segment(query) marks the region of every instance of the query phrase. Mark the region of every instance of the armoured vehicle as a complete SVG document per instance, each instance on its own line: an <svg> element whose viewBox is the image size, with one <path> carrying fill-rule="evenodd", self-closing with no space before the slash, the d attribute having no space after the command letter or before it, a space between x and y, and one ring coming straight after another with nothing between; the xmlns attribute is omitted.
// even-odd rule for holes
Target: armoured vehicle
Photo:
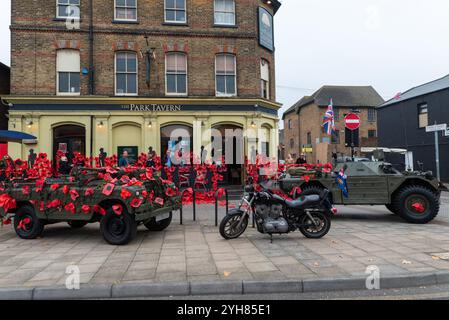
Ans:
<svg viewBox="0 0 449 320"><path fill-rule="evenodd" d="M135 179L131 179L120 171L110 172L112 181L105 181L104 177L107 173L103 170L81 168L72 172L71 176L63 176L56 178L48 178L40 183L35 180L15 180L3 182L3 190L0 194L0 218L8 222L13 215L13 225L17 235L24 239L35 239L43 233L45 225L62 222L66 222L73 228L80 228L90 223L100 222L100 230L103 237L108 243L115 245L123 245L129 243L136 235L138 224L144 224L150 231L162 231L170 225L173 211L181 208L181 199L174 190L174 186L156 177L150 181L143 183Z"/></svg>
<svg viewBox="0 0 449 320"><path fill-rule="evenodd" d="M318 170L307 170L303 168L289 168L286 173L279 181L280 187L283 191L290 193L296 186L302 189L301 195L320 194L325 187L330 190L330 199L334 205L384 205L393 213L398 215L410 223L423 224L430 222L437 216L440 206L440 192L445 189L444 185L433 176L432 172L398 172L390 163L382 162L349 162L344 164L338 164L331 173L324 173ZM342 169L346 173L349 195L346 199L336 181L336 177Z"/></svg>

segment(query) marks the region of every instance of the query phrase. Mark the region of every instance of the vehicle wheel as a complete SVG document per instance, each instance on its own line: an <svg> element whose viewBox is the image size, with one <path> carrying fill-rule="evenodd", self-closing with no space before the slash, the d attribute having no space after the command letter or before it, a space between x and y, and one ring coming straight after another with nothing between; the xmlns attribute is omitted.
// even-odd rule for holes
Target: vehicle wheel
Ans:
<svg viewBox="0 0 449 320"><path fill-rule="evenodd" d="M305 186L302 188L301 196L316 195L320 196L322 193L324 189L322 187L316 186ZM329 192L329 196L328 196L330 203L333 203L331 198L331 194Z"/></svg>
<svg viewBox="0 0 449 320"><path fill-rule="evenodd" d="M396 215L398 214L398 210L396 208L393 204L386 204L385 207L392 213Z"/></svg>
<svg viewBox="0 0 449 320"><path fill-rule="evenodd" d="M73 221L69 221L68 224L71 228L75 229L79 229L82 228L88 224L89 223L85 221L75 220L71 220Z"/></svg>
<svg viewBox="0 0 449 320"><path fill-rule="evenodd" d="M243 216L239 215L231 215L233 216L226 215L221 222L219 228L220 233L223 238L227 240L234 239L235 239L241 236L245 231L248 225L248 217L249 216L245 215L239 229L238 226Z"/></svg>
<svg viewBox="0 0 449 320"><path fill-rule="evenodd" d="M106 214L102 218L100 222L100 227L101 233L105 241L113 245L124 245L128 243L134 239L137 233L137 224L135 220L132 216L128 214L128 213L125 207L121 215L117 215L112 208L106 209Z"/></svg>
<svg viewBox="0 0 449 320"><path fill-rule="evenodd" d="M317 225L310 219L308 215L304 214L300 219L301 226L299 229L300 231L305 237L313 239L318 239L323 237L329 232L331 225L331 221L330 216L324 213L319 211L315 211L310 213L312 217L318 225Z"/></svg>
<svg viewBox="0 0 449 320"><path fill-rule="evenodd" d="M433 191L426 187L417 185L411 185L413 186L408 186L399 191L394 200L394 205L398 210L398 214L405 220L411 223L420 224L425 224L433 220L439 212L439 200L437 195Z"/></svg>
<svg viewBox="0 0 449 320"><path fill-rule="evenodd" d="M152 231L162 231L164 230L171 224L172 220L172 212L170 212L169 218L156 222L155 218L153 218L150 220L146 222L144 222L145 227L149 230Z"/></svg>
<svg viewBox="0 0 449 320"><path fill-rule="evenodd" d="M26 205L19 208L16 213L14 219L14 228L16 233L20 238L25 239L34 239L38 237L42 234L44 229L44 225L42 221L38 218L33 207Z"/></svg>

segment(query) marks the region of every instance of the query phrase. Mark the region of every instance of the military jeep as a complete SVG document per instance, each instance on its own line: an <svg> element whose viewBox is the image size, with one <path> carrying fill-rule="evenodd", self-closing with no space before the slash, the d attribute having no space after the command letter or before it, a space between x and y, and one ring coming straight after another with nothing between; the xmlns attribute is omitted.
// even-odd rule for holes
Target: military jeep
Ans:
<svg viewBox="0 0 449 320"><path fill-rule="evenodd" d="M338 205L384 205L393 213L398 215L405 220L411 223L424 224L433 220L439 212L440 204L440 192L446 187L433 176L432 172L406 172L402 173L393 168L391 164L384 162L350 162L343 164L338 164L331 174L313 170L309 171L304 168L289 168L287 172L279 181L280 187L283 191L289 193L296 187L301 187L301 195L320 194L323 188L329 189L331 201ZM349 198L344 196L336 181L336 175L344 168L347 179Z"/></svg>
<svg viewBox="0 0 449 320"><path fill-rule="evenodd" d="M170 225L172 218L172 211L178 210L182 204L179 196L174 196L164 201L156 202L149 198L146 186L142 184L125 184L118 180L113 183L107 182L98 175L101 170L89 169L81 169L72 171L71 176L63 176L56 178L47 178L42 184L36 185L37 180L14 180L5 182L0 197L10 199L15 202L14 208L7 208L0 206L0 218L7 219L13 216L13 224L16 234L22 239L34 239L42 235L45 225L64 222L73 228L81 228L90 223L100 222L100 230L103 237L108 243L115 245L124 245L130 242L136 236L138 224L143 224L151 231L162 231ZM153 182L161 185L161 193L167 188L158 179ZM153 196L163 199L167 198L166 195L157 193Z"/></svg>

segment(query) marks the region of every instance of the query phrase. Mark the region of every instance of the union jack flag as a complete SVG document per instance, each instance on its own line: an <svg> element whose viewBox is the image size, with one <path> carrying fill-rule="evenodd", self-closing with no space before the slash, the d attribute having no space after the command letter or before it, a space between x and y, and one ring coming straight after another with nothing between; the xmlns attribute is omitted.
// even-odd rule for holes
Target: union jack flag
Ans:
<svg viewBox="0 0 449 320"><path fill-rule="evenodd" d="M323 126L325 132L330 136L332 135L332 132L336 131L334 117L333 104L333 100L331 99L327 110L324 116L323 122L322 126Z"/></svg>

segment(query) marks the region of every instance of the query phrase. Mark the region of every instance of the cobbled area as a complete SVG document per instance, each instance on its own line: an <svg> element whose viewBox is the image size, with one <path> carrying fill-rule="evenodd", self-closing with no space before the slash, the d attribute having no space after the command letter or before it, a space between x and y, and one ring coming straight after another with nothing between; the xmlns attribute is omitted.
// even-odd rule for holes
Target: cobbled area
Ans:
<svg viewBox="0 0 449 320"><path fill-rule="evenodd" d="M238 280L275 280L352 277L364 275L367 266L378 266L382 275L398 275L449 270L449 263L440 254L449 252L449 193L443 193L441 213L432 223L425 225L413 225L405 223L382 207L355 206L339 208L339 214L334 218L330 233L324 239L312 240L304 238L299 232L275 237L272 244L268 236L262 235L251 227L239 240L223 241L214 225L214 206L197 206L197 221L192 221L192 207L184 209L184 225L179 225L179 212L171 225L165 232L149 232L141 225L137 237L131 244L122 247L107 245L101 237L98 223L74 231L64 223L47 226L42 238L30 241L18 239L11 226L0 227L0 287L64 285L68 275L66 271L69 266L77 266L81 274L81 282L90 284L140 282L160 282ZM220 207L220 219L223 215L224 209Z"/></svg>

